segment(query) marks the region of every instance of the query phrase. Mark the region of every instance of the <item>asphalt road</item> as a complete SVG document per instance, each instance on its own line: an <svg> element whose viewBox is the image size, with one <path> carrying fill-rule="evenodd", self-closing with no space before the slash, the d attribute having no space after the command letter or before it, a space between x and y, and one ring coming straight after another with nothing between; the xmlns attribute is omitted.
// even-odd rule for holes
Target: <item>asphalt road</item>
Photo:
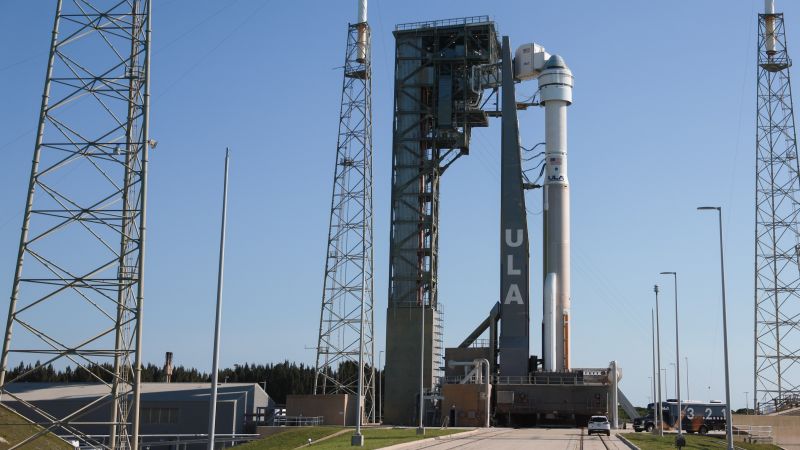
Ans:
<svg viewBox="0 0 800 450"><path fill-rule="evenodd" d="M578 429L557 429L535 428L522 429L494 428L465 436L419 443L412 445L403 445L403 450L444 450L448 449L483 450L516 450L521 449L554 450L625 450L629 448L612 433L611 437L601 436L587 436Z"/></svg>

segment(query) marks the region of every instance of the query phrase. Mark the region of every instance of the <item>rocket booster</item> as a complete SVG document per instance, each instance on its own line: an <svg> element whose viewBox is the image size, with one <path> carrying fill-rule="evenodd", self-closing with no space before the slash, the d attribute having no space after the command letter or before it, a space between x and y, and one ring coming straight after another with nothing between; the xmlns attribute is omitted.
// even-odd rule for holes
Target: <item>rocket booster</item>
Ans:
<svg viewBox="0 0 800 450"><path fill-rule="evenodd" d="M544 199L544 271L546 280L552 285L546 289L544 310L550 315L545 317L543 346L546 354L551 353L551 361L545 361L546 369L561 371L570 370L570 331L569 327L570 307L570 207L569 184L567 173L567 108L572 102L573 76L563 59L557 55L553 55L547 61L544 69L538 77L541 101L545 109L545 160L546 168L543 193Z"/></svg>

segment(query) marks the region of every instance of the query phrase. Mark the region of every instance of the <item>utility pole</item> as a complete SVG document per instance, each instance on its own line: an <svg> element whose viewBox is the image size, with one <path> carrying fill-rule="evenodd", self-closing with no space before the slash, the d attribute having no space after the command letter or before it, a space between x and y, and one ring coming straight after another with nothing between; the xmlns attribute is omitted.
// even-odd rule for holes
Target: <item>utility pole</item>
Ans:
<svg viewBox="0 0 800 450"><path fill-rule="evenodd" d="M208 450L214 450L215 440L215 422L216 416L219 370L218 366L219 362L219 349L221 330L222 298L224 271L224 256L226 232L227 210L228 177L229 161L229 150L226 148L224 167L222 210L218 270L216 301L216 308L213 351L212 368L211 392L209 402Z"/></svg>

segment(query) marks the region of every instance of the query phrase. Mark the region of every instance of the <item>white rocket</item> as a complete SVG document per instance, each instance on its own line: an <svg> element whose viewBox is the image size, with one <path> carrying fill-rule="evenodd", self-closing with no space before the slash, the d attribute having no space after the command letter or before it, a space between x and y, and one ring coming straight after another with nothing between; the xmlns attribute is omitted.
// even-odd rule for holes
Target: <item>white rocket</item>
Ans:
<svg viewBox="0 0 800 450"><path fill-rule="evenodd" d="M563 59L557 55L551 56L542 46L532 43L520 46L515 53L515 78L522 80L538 78L541 105L545 107L545 164L546 170L543 188L544 222L543 249L544 253L543 340L544 371L570 371L570 210L569 183L567 173L567 108L572 102L573 76Z"/></svg>
<svg viewBox="0 0 800 450"><path fill-rule="evenodd" d="M545 150L544 211L544 271L545 275L544 296L544 350L545 370L565 371L570 370L570 252L570 207L569 184L567 173L567 108L572 102L573 75L563 60L559 55L553 55L547 61L538 79L540 92L540 102L545 108Z"/></svg>

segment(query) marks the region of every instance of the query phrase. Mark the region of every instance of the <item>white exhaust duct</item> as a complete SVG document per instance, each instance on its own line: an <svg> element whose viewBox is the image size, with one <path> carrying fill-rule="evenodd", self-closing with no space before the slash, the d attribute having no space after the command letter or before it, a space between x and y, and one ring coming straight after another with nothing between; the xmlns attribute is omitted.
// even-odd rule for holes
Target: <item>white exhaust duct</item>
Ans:
<svg viewBox="0 0 800 450"><path fill-rule="evenodd" d="M775 34L775 21L774 17L775 11L775 5L774 0L765 0L765 33L766 37L765 44L766 50L768 55L773 55L776 53L775 48L776 41Z"/></svg>
<svg viewBox="0 0 800 450"><path fill-rule="evenodd" d="M358 0L358 51L357 61L362 62L366 61L367 43L367 0Z"/></svg>

